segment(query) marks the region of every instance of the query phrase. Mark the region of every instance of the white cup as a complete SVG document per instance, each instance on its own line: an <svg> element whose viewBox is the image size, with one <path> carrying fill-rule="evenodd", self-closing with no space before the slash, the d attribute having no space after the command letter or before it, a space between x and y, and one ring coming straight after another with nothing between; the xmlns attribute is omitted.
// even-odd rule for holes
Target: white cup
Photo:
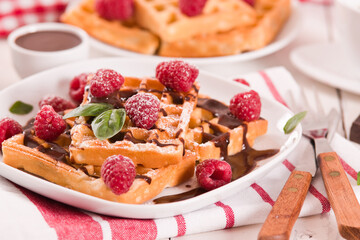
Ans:
<svg viewBox="0 0 360 240"><path fill-rule="evenodd" d="M8 38L8 43L11 49L12 60L15 68L19 76L23 78L41 71L63 64L88 58L89 50L89 38L86 32L79 28L61 23L38 23L24 26L17 29L10 34ZM74 47L63 50L55 51L39 51L31 50L21 47L16 43L16 39L27 34L42 31L59 31L71 33L79 37L80 43Z"/></svg>
<svg viewBox="0 0 360 240"><path fill-rule="evenodd" d="M334 15L335 37L336 42L338 42L340 47L343 49L344 53L347 58L348 62L351 66L353 72L348 74L350 74L359 79L360 79L360 0L336 0L335 3Z"/></svg>

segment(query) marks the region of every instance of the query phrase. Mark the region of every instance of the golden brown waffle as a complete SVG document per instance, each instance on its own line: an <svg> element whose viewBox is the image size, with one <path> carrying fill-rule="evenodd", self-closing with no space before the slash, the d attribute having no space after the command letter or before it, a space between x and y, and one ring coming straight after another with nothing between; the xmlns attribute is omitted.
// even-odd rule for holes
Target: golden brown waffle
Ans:
<svg viewBox="0 0 360 240"><path fill-rule="evenodd" d="M135 0L135 17L137 24L145 28L158 35L164 41L169 42L178 41L190 38L197 35L221 32L230 30L236 27L243 26L249 26L255 24L256 20L256 14L253 8L244 2L239 0L208 0L203 10L202 14L194 17L189 17L181 13L178 4L179 0Z"/></svg>
<svg viewBox="0 0 360 240"><path fill-rule="evenodd" d="M77 168L66 161L67 157L61 158L54 157L53 153L51 154L43 149L50 149L50 144L52 147L56 146L62 149L68 145L67 141L62 141L63 137L60 137L56 144L46 142L33 136L29 136L32 140L31 144L24 145L24 138L26 138L24 134L19 134L3 142L2 148L4 163L16 168L30 173L43 178L54 183L86 194L112 201L127 203L139 204L147 201L153 198L161 192L164 188L175 186L187 180L193 176L195 164L195 155L189 151L183 156L181 161L177 164L158 169L154 169L138 168L136 178L128 192L120 195L116 195L106 186L101 178L96 177L89 175L86 168L81 167Z"/></svg>
<svg viewBox="0 0 360 240"><path fill-rule="evenodd" d="M246 141L249 146L253 145L255 138L266 133L267 129L267 122L265 119L261 119L249 122L243 122L238 120L230 114L228 106L216 100L207 97L203 95L199 95L197 107L192 114L189 129L186 135L186 148L196 153L197 159L201 161L207 159L225 159L229 156L241 152ZM246 135L244 139L244 134Z"/></svg>
<svg viewBox="0 0 360 240"><path fill-rule="evenodd" d="M61 21L68 24L74 25L83 29L90 35L99 40L117 47L145 54L154 54L159 45L159 39L153 34L146 30L140 28L131 20L126 22L116 21L108 21L98 16L94 9L94 0L83 0L79 5L69 11L65 12L61 17Z"/></svg>
<svg viewBox="0 0 360 240"><path fill-rule="evenodd" d="M207 57L231 55L238 54L245 51L250 51L259 49L271 43L281 29L291 13L291 0L257 0L255 8L258 18L257 22L254 26L248 27L237 27L229 31L219 33L205 34L182 40L170 42L163 41L158 54L162 56L181 57Z"/></svg>
<svg viewBox="0 0 360 240"><path fill-rule="evenodd" d="M108 140L100 140L95 137L90 126L84 117L77 118L77 124L72 128L71 133L72 143L70 147L71 159L72 163L101 166L105 159L111 155L120 154L128 157L133 160L135 165L141 165L147 168L159 168L178 163L183 159L185 134L189 124L191 114L195 106L199 87L196 81L191 90L186 93L182 93L170 91L163 86L157 79L151 78L134 78L126 77L123 85L120 90L106 100L102 99L91 98L90 93L86 91L83 104L90 102L110 102L118 106L122 106L127 98L139 92L148 92L153 94L160 99L160 113L159 118L152 129L148 130L133 126L128 117L125 122L124 126L120 133Z"/></svg>

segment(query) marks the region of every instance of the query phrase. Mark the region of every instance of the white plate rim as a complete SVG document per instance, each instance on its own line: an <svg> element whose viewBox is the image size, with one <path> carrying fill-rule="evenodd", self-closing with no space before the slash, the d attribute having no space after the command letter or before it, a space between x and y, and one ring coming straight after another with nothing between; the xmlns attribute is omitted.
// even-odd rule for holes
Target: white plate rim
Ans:
<svg viewBox="0 0 360 240"><path fill-rule="evenodd" d="M272 169L292 151L300 141L302 129L300 124L289 137L290 144L273 159L265 165L239 179L220 188L199 196L187 200L165 204L149 205L147 204L139 205L118 203L105 200L78 192L58 185L26 173L20 170L10 167L2 162L2 156L0 159L0 175L26 188L45 196L64 203L98 213L112 216L145 219L168 217L196 210L214 203L220 199L213 200L219 191L225 192L231 192L230 195L235 194L234 187L239 181L243 185L252 179L255 171L257 176L261 176ZM29 83L44 76L48 75L54 72L64 71L68 68L75 67L81 65L89 65L99 63L114 62L128 64L151 64L155 66L155 62L151 60L146 59L107 58L102 58L98 59L92 59L73 63L54 68L31 76L1 91L0 96L6 91L20 87L24 82ZM248 89L234 82L230 82L210 73L200 70L201 75L215 78L224 84L229 84L239 89ZM291 111L284 106L274 100L261 97L263 99L273 104L292 115ZM85 206L81 202L75 203L66 198L70 196L80 200L85 198L88 201ZM58 192L63 192L64 194L60 196L53 196L49 190L54 190ZM123 214L113 210L120 210L125 208L131 213ZM44 186L44 189L40 190L36 187L38 184ZM92 205L100 206L95 211ZM206 202L206 204L201 204L201 202ZM137 212L142 214L132 214ZM11 175L15 173L16 177ZM210 202L206 199L212 199Z"/></svg>

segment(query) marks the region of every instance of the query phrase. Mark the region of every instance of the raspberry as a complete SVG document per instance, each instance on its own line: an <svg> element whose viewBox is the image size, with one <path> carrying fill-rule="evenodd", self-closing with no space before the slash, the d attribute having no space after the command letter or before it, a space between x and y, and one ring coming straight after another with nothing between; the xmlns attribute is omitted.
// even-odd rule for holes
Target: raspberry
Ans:
<svg viewBox="0 0 360 240"><path fill-rule="evenodd" d="M243 84L250 87L250 85L246 80L241 78L238 78L233 80L239 83Z"/></svg>
<svg viewBox="0 0 360 240"><path fill-rule="evenodd" d="M80 103L82 102L84 93L85 85L86 87L87 81L88 73L83 73L79 75L74 77L71 82L70 85L69 94L70 96L75 102Z"/></svg>
<svg viewBox="0 0 360 240"><path fill-rule="evenodd" d="M52 106L48 105L44 105L41 109L37 114L34 123L35 134L40 138L47 141L51 141L55 140L58 136L64 132L66 128L66 123L60 115L56 113L52 107Z"/></svg>
<svg viewBox="0 0 360 240"><path fill-rule="evenodd" d="M8 117L6 117L0 120L0 149L2 146L2 142L11 137L17 134L22 132L22 128L20 124L16 121Z"/></svg>
<svg viewBox="0 0 360 240"><path fill-rule="evenodd" d="M102 17L109 20L125 20L129 18L133 15L134 11L134 4L133 0L96 0L95 4L95 8L98 14Z"/></svg>
<svg viewBox="0 0 360 240"><path fill-rule="evenodd" d="M136 174L134 163L127 157L120 155L114 155L107 158L103 164L101 168L101 176L106 186L109 187L114 194L119 195L127 192L130 188L135 178Z"/></svg>
<svg viewBox="0 0 360 240"><path fill-rule="evenodd" d="M231 166L225 161L213 159L208 159L199 164L196 168L196 174L197 180L201 187L205 189L206 190L212 190L222 186L230 182L232 177L232 173Z"/></svg>
<svg viewBox="0 0 360 240"><path fill-rule="evenodd" d="M251 6L254 7L255 3L255 0L242 0Z"/></svg>
<svg viewBox="0 0 360 240"><path fill-rule="evenodd" d="M53 109L57 112L63 111L67 109L71 109L76 107L75 104L67 100L57 96L53 95L48 95L44 97L40 100L38 104L40 109L41 108L45 105L49 105L53 107Z"/></svg>
<svg viewBox="0 0 360 240"><path fill-rule="evenodd" d="M127 100L125 104L125 109L127 114L134 124L138 127L149 129L154 125L157 120L160 109L160 103L159 99L155 96L149 93L139 93L134 95Z"/></svg>
<svg viewBox="0 0 360 240"><path fill-rule="evenodd" d="M198 69L196 67L182 61L176 60L175 61L163 62L158 65L156 69L156 76L162 84L168 87L177 91L181 91L186 92L190 90L199 73Z"/></svg>
<svg viewBox="0 0 360 240"><path fill-rule="evenodd" d="M239 119L245 121L251 121L259 119L261 110L261 103L260 98L257 92L250 90L252 91L236 94L230 101L230 105L229 107L232 114Z"/></svg>
<svg viewBox="0 0 360 240"><path fill-rule="evenodd" d="M208 0L179 0L179 7L182 13L190 17L195 16L201 14L204 7L207 1Z"/></svg>
<svg viewBox="0 0 360 240"><path fill-rule="evenodd" d="M91 80L90 85L90 90L91 94L95 97L105 97L109 95L119 89L124 82L124 79L121 74L120 74L113 70L109 69L99 69L95 74Z"/></svg>

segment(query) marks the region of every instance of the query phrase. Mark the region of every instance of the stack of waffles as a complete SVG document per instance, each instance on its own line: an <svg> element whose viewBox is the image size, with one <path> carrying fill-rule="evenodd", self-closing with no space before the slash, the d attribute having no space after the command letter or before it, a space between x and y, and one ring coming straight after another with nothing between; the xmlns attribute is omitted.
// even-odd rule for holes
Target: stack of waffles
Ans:
<svg viewBox="0 0 360 240"><path fill-rule="evenodd" d="M290 0L256 0L254 8L241 0L208 0L201 14L193 17L188 17L179 10L179 0L135 0L135 12L133 18L124 21L102 19L95 11L94 0L83 0L79 5L67 11L61 18L63 22L77 26L83 29L96 39L117 47L144 54L157 54L161 56L176 57L207 57L231 55L262 48L271 42L276 36L289 16L291 11Z"/></svg>
<svg viewBox="0 0 360 240"><path fill-rule="evenodd" d="M209 97L199 94L200 85L195 81L188 92L178 92L165 87L157 78L144 78L126 77L124 83L118 91L105 98L94 98L86 87L82 104L103 102L123 106L127 99L140 92L150 93L157 97L160 101L159 117L154 126L148 130L143 128L136 127L127 116L121 131L113 137L103 140L96 138L90 124L91 117L79 117L67 119L67 129L57 140L50 142L44 141L35 135L31 121L22 133L14 136L3 142L2 146L4 162L9 165L45 179L56 184L90 195L112 201L126 203L138 204L146 202L155 197L167 187L172 187L187 181L193 177L196 163L210 158L215 159L225 159L237 153L242 152L244 144L252 145L256 137L265 134L267 130L267 121L261 118L250 122L245 122L238 120L230 114L228 106L223 103ZM118 195L113 193L105 184L101 177L101 167L107 157L120 154L129 157L136 167L136 178L128 192ZM89 83L93 75L89 74Z"/></svg>

